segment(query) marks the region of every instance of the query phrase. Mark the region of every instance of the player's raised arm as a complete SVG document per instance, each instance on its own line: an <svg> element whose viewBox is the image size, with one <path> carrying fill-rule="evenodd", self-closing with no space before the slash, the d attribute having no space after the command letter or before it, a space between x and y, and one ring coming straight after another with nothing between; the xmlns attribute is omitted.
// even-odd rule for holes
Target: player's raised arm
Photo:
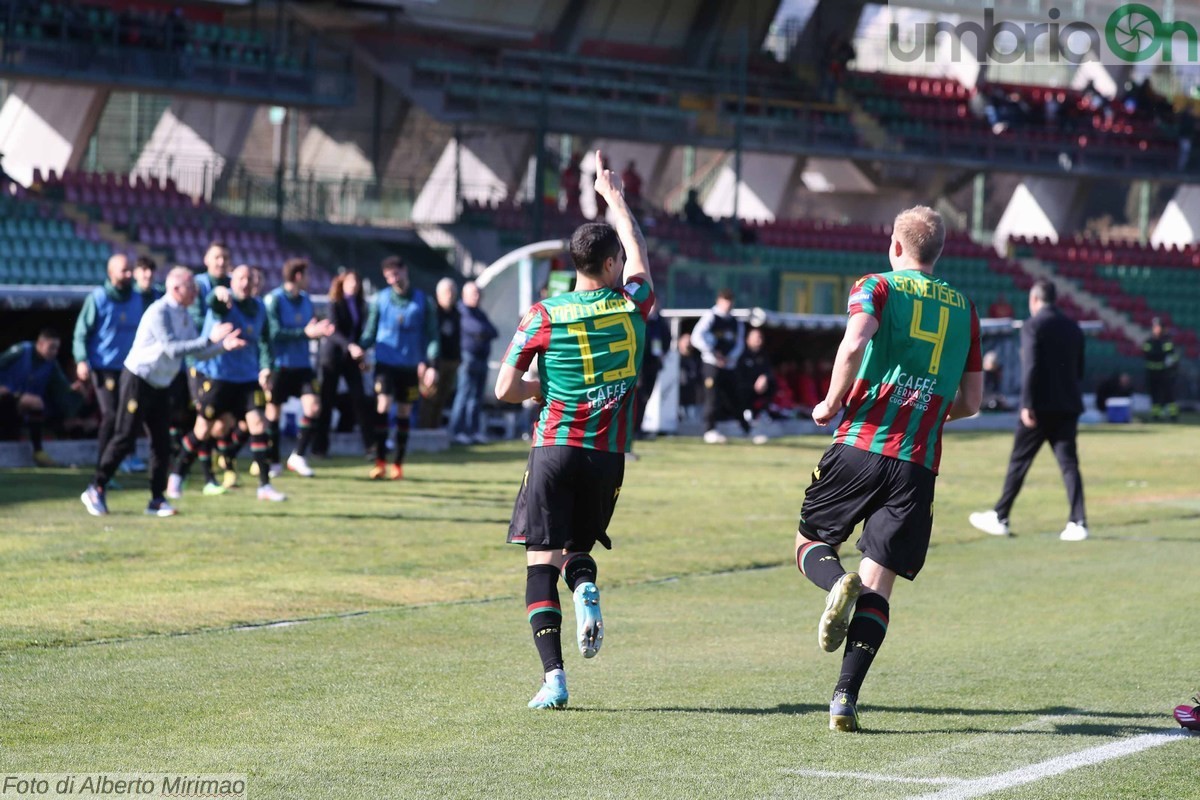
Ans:
<svg viewBox="0 0 1200 800"><path fill-rule="evenodd" d="M626 261L623 272L623 283L627 283L632 278L638 277L652 286L652 281L649 272L647 251L645 241L638 224L625 200L622 186L619 176L612 171L605 168L601 151L597 150L595 154L595 169L596 173L595 190L607 202L615 217L614 227L625 251Z"/></svg>

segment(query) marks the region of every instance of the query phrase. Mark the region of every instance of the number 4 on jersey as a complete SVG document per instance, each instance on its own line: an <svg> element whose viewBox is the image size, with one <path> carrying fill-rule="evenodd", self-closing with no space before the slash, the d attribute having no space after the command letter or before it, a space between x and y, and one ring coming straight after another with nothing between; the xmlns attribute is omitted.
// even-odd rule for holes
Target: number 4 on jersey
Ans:
<svg viewBox="0 0 1200 800"><path fill-rule="evenodd" d="M930 375L938 375L942 354L949 325L950 311L948 307L939 304L939 316L937 330L932 332L922 328L922 321L923 305L922 301L913 300L913 314L910 327L910 338L934 344L928 371Z"/></svg>

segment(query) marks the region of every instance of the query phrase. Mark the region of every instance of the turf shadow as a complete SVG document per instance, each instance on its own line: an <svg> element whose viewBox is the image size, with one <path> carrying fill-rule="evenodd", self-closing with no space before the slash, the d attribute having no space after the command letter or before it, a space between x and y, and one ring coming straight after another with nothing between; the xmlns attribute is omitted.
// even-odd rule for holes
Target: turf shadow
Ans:
<svg viewBox="0 0 1200 800"><path fill-rule="evenodd" d="M960 735L964 734L1037 736L1062 735L1110 738L1163 732L1164 724L1120 722L1123 720L1146 720L1150 715L1133 713L1090 710L1059 706L1036 709L991 709L947 707L894 706L863 705L861 710L866 718L861 734L923 735L938 734ZM923 729L906 729L877 727L870 724L870 716L883 712L905 715L917 714L941 717L963 716L970 717L1010 717L1017 719L1027 717L1068 717L1077 718L1060 724L1049 718L1045 729L1014 728L1008 729L983 728L969 724L958 727L942 727ZM669 706L633 708L601 708L571 707L571 711L579 713L627 713L632 712L702 714L745 716L786 715L790 716L823 715L829 712L826 704L779 704L765 707L701 707ZM1096 719L1096 722L1076 721L1079 717ZM1101 720L1113 720L1107 724Z"/></svg>

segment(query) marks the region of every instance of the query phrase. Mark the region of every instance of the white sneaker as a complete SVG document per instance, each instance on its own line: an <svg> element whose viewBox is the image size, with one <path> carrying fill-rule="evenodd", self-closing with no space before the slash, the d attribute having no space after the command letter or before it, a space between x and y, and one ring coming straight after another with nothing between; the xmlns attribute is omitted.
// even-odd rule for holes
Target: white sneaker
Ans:
<svg viewBox="0 0 1200 800"><path fill-rule="evenodd" d="M286 500L287 496L283 493L275 489L270 483L259 487L257 491L257 499L275 502L281 502Z"/></svg>
<svg viewBox="0 0 1200 800"><path fill-rule="evenodd" d="M465 434L460 433L454 436L452 440L454 444L462 446L468 446L472 444L472 439Z"/></svg>
<svg viewBox="0 0 1200 800"><path fill-rule="evenodd" d="M168 483L165 492L165 497L169 499L177 499L181 498L183 481L182 476L178 474L170 474L168 478Z"/></svg>
<svg viewBox="0 0 1200 800"><path fill-rule="evenodd" d="M314 471L308 464L305 458L299 454L293 453L288 458L286 464L287 469L303 477L309 478L314 476Z"/></svg>
<svg viewBox="0 0 1200 800"><path fill-rule="evenodd" d="M1088 531L1085 525L1074 522L1068 522L1065 528L1060 534L1060 540L1065 541L1082 541L1088 539L1089 535Z"/></svg>
<svg viewBox="0 0 1200 800"><path fill-rule="evenodd" d="M753 436L751 440L754 445L764 445L768 443L769 439L767 435L763 434L758 434Z"/></svg>
<svg viewBox="0 0 1200 800"><path fill-rule="evenodd" d="M282 474L283 470L283 466L278 463L272 463L269 467L268 475L271 479L277 477Z"/></svg>
<svg viewBox="0 0 1200 800"><path fill-rule="evenodd" d="M728 438L716 430L712 430L706 431L703 437L703 441L708 444L725 444Z"/></svg>
<svg viewBox="0 0 1200 800"><path fill-rule="evenodd" d="M992 510L984 512L974 512L969 515L969 521L972 526L977 529L988 534L998 536L1009 536L1010 532L1008 524L1006 520L1000 520L996 511Z"/></svg>
<svg viewBox="0 0 1200 800"><path fill-rule="evenodd" d="M471 438L471 443L478 445L486 445L491 443L491 439L485 435L481 434L478 434Z"/></svg>

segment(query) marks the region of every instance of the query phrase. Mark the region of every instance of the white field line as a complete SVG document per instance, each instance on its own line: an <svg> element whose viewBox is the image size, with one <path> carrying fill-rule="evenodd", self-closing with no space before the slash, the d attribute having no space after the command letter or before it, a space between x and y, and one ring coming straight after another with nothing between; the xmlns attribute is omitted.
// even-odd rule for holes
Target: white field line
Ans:
<svg viewBox="0 0 1200 800"><path fill-rule="evenodd" d="M899 763L892 765L892 769L906 772L927 769L936 764L943 764L947 756L953 756L964 751L983 749L994 749L997 741L1004 741L1010 734L1038 731L1052 732L1052 726L1064 724L1076 720L1084 720L1081 715L1045 715L1008 728L977 736L967 737L948 747L933 752L915 755Z"/></svg>
<svg viewBox="0 0 1200 800"><path fill-rule="evenodd" d="M966 800L1030 783L1075 769L1130 755L1165 744L1190 735L1188 731L1181 729L1159 733L1142 735L1091 748L1007 772L976 779L945 777L913 777L889 774L833 771L812 769L786 769L785 773L802 777L861 780L883 783L902 783L932 785L948 787L930 794L916 796L910 800ZM1013 731L1035 729L1043 726L1048 722L1060 722L1076 715L1041 717L1008 730ZM938 753L912 759L906 764L935 759L965 747L955 746Z"/></svg>
<svg viewBox="0 0 1200 800"><path fill-rule="evenodd" d="M1087 749L1007 772L981 778L964 781L932 794L922 795L912 800L965 800L990 794L1034 782L1075 769L1130 755L1179 740L1190 735L1186 730L1180 729L1168 732L1142 735Z"/></svg>

